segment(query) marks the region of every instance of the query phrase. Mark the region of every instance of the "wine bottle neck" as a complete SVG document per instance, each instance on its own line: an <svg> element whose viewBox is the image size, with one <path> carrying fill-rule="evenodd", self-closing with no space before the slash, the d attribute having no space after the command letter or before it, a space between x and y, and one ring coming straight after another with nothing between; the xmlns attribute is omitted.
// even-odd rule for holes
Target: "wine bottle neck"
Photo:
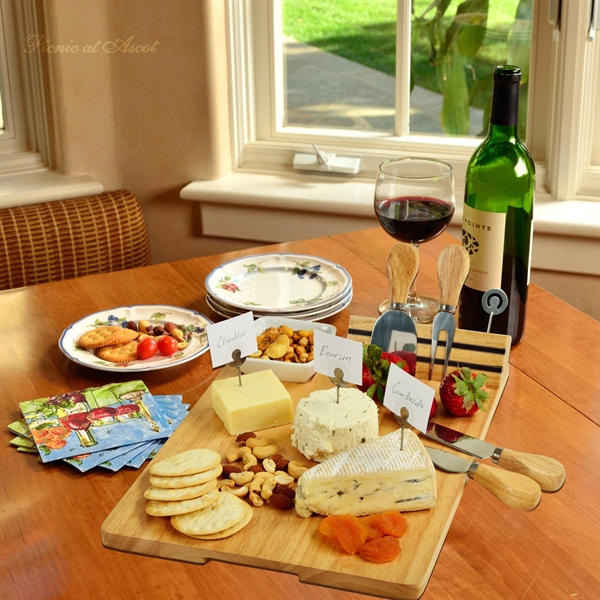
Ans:
<svg viewBox="0 0 600 600"><path fill-rule="evenodd" d="M518 130L518 125L500 125L490 122L488 130L488 140L496 142L501 141L515 141L519 139Z"/></svg>
<svg viewBox="0 0 600 600"><path fill-rule="evenodd" d="M511 126L518 126L519 98L519 82L505 82L495 81L494 85L491 112L490 121L490 125Z"/></svg>

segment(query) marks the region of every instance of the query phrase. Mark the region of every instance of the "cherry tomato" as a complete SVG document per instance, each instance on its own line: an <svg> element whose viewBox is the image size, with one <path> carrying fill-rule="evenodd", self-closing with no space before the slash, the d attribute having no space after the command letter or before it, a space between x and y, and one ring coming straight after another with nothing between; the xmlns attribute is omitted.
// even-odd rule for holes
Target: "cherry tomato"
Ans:
<svg viewBox="0 0 600 600"><path fill-rule="evenodd" d="M137 350L138 358L142 360L148 359L152 357L157 353L158 349L158 344L156 340L151 337L144 338L138 345Z"/></svg>
<svg viewBox="0 0 600 600"><path fill-rule="evenodd" d="M165 356L170 356L176 353L178 349L178 343L176 339L172 337L168 336L164 336L159 340L158 345L158 351Z"/></svg>

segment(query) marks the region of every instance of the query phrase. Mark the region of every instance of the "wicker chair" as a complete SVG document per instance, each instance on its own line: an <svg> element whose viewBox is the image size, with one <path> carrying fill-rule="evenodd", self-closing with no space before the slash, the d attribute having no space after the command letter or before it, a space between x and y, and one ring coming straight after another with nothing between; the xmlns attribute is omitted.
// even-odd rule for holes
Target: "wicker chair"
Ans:
<svg viewBox="0 0 600 600"><path fill-rule="evenodd" d="M50 281L68 279L91 274L121 270L151 264L149 238L142 210L135 196L127 190L118 190L97 195L10 208L0 209L0 290L6 290Z"/></svg>

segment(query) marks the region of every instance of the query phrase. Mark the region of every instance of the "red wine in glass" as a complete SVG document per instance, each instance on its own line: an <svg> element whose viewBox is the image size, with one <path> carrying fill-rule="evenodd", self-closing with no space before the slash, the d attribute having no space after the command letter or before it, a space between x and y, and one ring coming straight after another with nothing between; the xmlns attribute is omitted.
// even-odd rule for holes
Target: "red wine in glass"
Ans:
<svg viewBox="0 0 600 600"><path fill-rule="evenodd" d="M419 244L430 240L436 237L444 231L450 222L454 212L454 205L437 198L422 196L402 196L394 198L382 200L376 204L375 211L377 219L384 230L390 235L401 242Z"/></svg>

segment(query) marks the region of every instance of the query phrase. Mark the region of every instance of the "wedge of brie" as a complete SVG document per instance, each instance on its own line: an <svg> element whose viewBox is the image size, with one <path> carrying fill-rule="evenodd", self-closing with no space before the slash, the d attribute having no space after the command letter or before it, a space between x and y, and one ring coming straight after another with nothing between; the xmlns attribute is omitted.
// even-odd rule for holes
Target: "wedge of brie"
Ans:
<svg viewBox="0 0 600 600"><path fill-rule="evenodd" d="M410 430L405 430L403 450L400 450L401 429L391 433L335 455L302 474L297 483L295 503L296 510L301 517L308 517L313 513L325 515L340 514L365 515L381 513L389 510L412 511L434 507L437 497L435 469L419 438Z"/></svg>

